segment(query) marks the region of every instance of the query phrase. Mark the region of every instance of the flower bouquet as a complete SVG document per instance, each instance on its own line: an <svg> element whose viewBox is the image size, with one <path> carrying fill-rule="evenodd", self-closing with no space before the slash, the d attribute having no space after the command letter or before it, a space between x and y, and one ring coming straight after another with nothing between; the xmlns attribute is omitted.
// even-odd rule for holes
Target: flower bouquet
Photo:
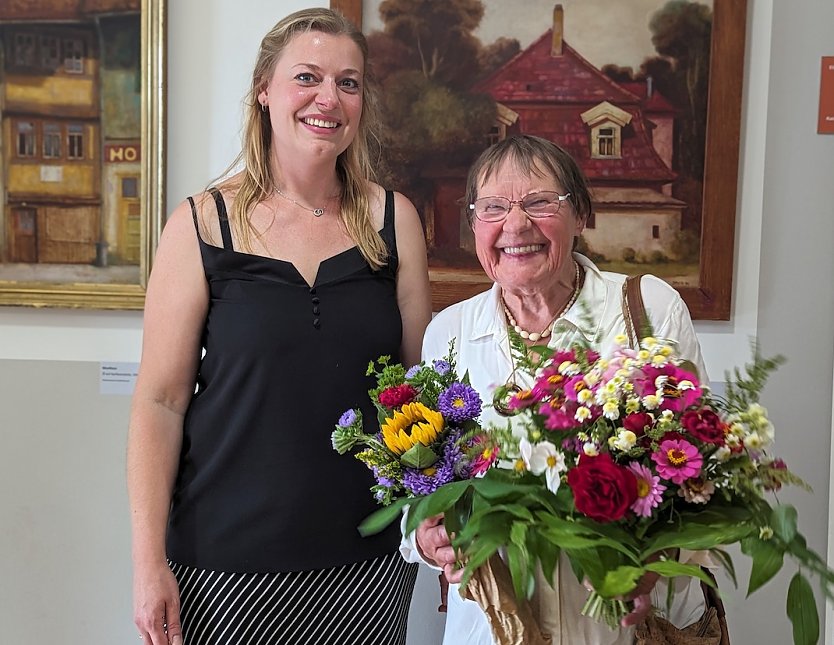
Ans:
<svg viewBox="0 0 834 645"><path fill-rule="evenodd" d="M408 369L384 356L369 364L367 374L376 376L377 386L368 392L378 414L379 431L366 432L360 409L349 409L341 416L332 435L332 446L341 454L363 447L354 456L372 470L376 482L371 490L376 500L384 507L359 529L365 534L375 533L400 518L404 509L417 499L427 501L421 508L433 515L446 510L445 525L448 531L461 531L467 516L453 514L447 505L448 493L456 494L456 486L485 473L493 464L496 454L487 445L492 443L479 424L482 403L479 394L471 387L467 374L457 377L454 345L452 341L447 357L429 364L421 363ZM529 645L545 645L527 602L518 601L509 589L510 575L498 556L470 575L469 596L500 624L507 643L525 642Z"/></svg>
<svg viewBox="0 0 834 645"><path fill-rule="evenodd" d="M378 502L386 506L395 500L428 495L446 483L468 479L480 466L470 463L465 446L480 429L478 421L482 406L480 396L469 384L467 376L459 379L456 373L454 348L451 344L448 356L429 365L421 363L407 370L400 363L392 364L389 356L383 356L368 365L367 375L376 376L377 386L368 392L378 414L379 431L366 434L361 410L349 409L341 416L332 435L333 448L342 455L360 445L365 447L354 456L373 471L376 483L371 490Z"/></svg>
<svg viewBox="0 0 834 645"><path fill-rule="evenodd" d="M678 550L708 551L736 581L732 561L722 547L736 543L753 560L748 595L772 579L788 555L800 566L787 591L787 608L796 644L816 643L820 632L816 607L806 573L818 575L823 592L830 598L834 575L797 530L796 509L765 498L785 484L808 486L769 452L775 432L757 398L765 382L782 358L763 359L755 349L753 363L729 376L724 396L715 396L699 381L694 367L675 356L675 345L647 336L636 351L620 345L607 359L586 346L576 345L562 351L535 346L531 351L517 337L513 343L521 371L529 375L532 387L518 391L508 388L495 394L515 416L503 427L491 428L473 441L484 458L501 457L481 478L447 484L430 495L411 501L406 531L414 530L420 521L441 511L452 520L453 544L463 553L464 583L501 548L518 598L531 596L538 566L551 584L560 553L565 555L578 579L593 587L583 612L616 628L629 609L625 601L649 572L665 578L690 576L715 585L699 566L677 561ZM393 519L377 512L363 527L368 532L379 530Z"/></svg>

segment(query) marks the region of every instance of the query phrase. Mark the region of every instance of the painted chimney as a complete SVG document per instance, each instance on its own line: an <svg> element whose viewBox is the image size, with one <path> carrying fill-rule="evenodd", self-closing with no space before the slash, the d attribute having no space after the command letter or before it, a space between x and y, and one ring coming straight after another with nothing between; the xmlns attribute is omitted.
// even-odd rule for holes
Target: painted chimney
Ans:
<svg viewBox="0 0 834 645"><path fill-rule="evenodd" d="M554 8L553 17L551 56L555 57L563 55L563 41L564 19L564 11L561 4L556 4Z"/></svg>

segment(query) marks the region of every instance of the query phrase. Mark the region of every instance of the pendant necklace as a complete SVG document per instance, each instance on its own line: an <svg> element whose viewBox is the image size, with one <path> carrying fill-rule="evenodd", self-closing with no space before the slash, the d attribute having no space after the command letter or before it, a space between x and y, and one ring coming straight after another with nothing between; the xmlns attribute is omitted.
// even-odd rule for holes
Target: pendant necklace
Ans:
<svg viewBox="0 0 834 645"><path fill-rule="evenodd" d="M275 187L275 191L282 197L303 209L312 212L315 217L321 217L325 211L325 207L311 208L300 203L299 202L283 193L279 188Z"/></svg>

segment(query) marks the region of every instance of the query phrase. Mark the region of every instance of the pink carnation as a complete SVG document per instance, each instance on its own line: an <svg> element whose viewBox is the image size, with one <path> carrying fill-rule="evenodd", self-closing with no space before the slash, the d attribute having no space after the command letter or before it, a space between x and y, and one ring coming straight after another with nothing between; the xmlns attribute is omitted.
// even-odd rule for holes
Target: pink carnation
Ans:
<svg viewBox="0 0 834 645"><path fill-rule="evenodd" d="M660 477L679 485L688 479L699 476L703 463L703 457L694 445L683 439L677 440L672 439L662 441L657 452L650 456L655 463Z"/></svg>

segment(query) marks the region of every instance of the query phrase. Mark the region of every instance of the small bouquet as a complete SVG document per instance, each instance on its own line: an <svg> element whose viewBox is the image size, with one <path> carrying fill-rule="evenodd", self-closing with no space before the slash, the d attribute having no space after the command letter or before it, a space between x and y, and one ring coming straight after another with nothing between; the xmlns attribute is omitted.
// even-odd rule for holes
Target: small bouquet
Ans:
<svg viewBox="0 0 834 645"><path fill-rule="evenodd" d="M800 566L787 592L787 608L796 644L817 643L820 628L813 595L806 573L819 576L822 591L830 598L834 575L797 530L797 512L792 506L769 502L765 497L786 484L808 486L770 453L775 431L758 399L768 375L782 359L763 359L755 349L753 363L729 376L724 396L715 396L699 381L694 367L676 356L674 344L647 336L636 351L620 345L607 359L582 344L561 351L537 346L530 351L519 338L513 342L520 370L530 376L530 389L499 388L495 400L504 402L514 416L505 427L492 428L472 440L484 458L500 457L482 478L452 483L410 504L407 532L429 516L443 511L454 534L453 545L464 554L464 585L478 568L491 562L499 549L504 553L517 598L530 598L538 566L551 584L560 553L565 555L578 579L593 586L583 612L616 628L629 609L624 601L648 572L667 578L690 576L715 584L698 566L677 561L678 549L708 551L736 581L732 561L722 547L740 542L742 552L753 559L747 595L773 579L788 555ZM380 511L364 525L367 532L378 530L394 519Z"/></svg>
<svg viewBox="0 0 834 645"><path fill-rule="evenodd" d="M428 495L449 482L467 479L486 467L477 463L471 463L468 457L468 444L480 428L478 420L482 407L480 396L469 384L468 376L457 377L454 347L453 342L445 359L436 360L430 365L420 363L407 370L400 363L390 364L390 356L383 356L369 364L367 374L376 376L377 386L368 392L378 414L379 432L365 433L361 409L349 409L341 416L332 435L333 448L341 455L360 445L365 447L354 456L372 470L376 483L371 490L376 500L385 507L395 500Z"/></svg>

